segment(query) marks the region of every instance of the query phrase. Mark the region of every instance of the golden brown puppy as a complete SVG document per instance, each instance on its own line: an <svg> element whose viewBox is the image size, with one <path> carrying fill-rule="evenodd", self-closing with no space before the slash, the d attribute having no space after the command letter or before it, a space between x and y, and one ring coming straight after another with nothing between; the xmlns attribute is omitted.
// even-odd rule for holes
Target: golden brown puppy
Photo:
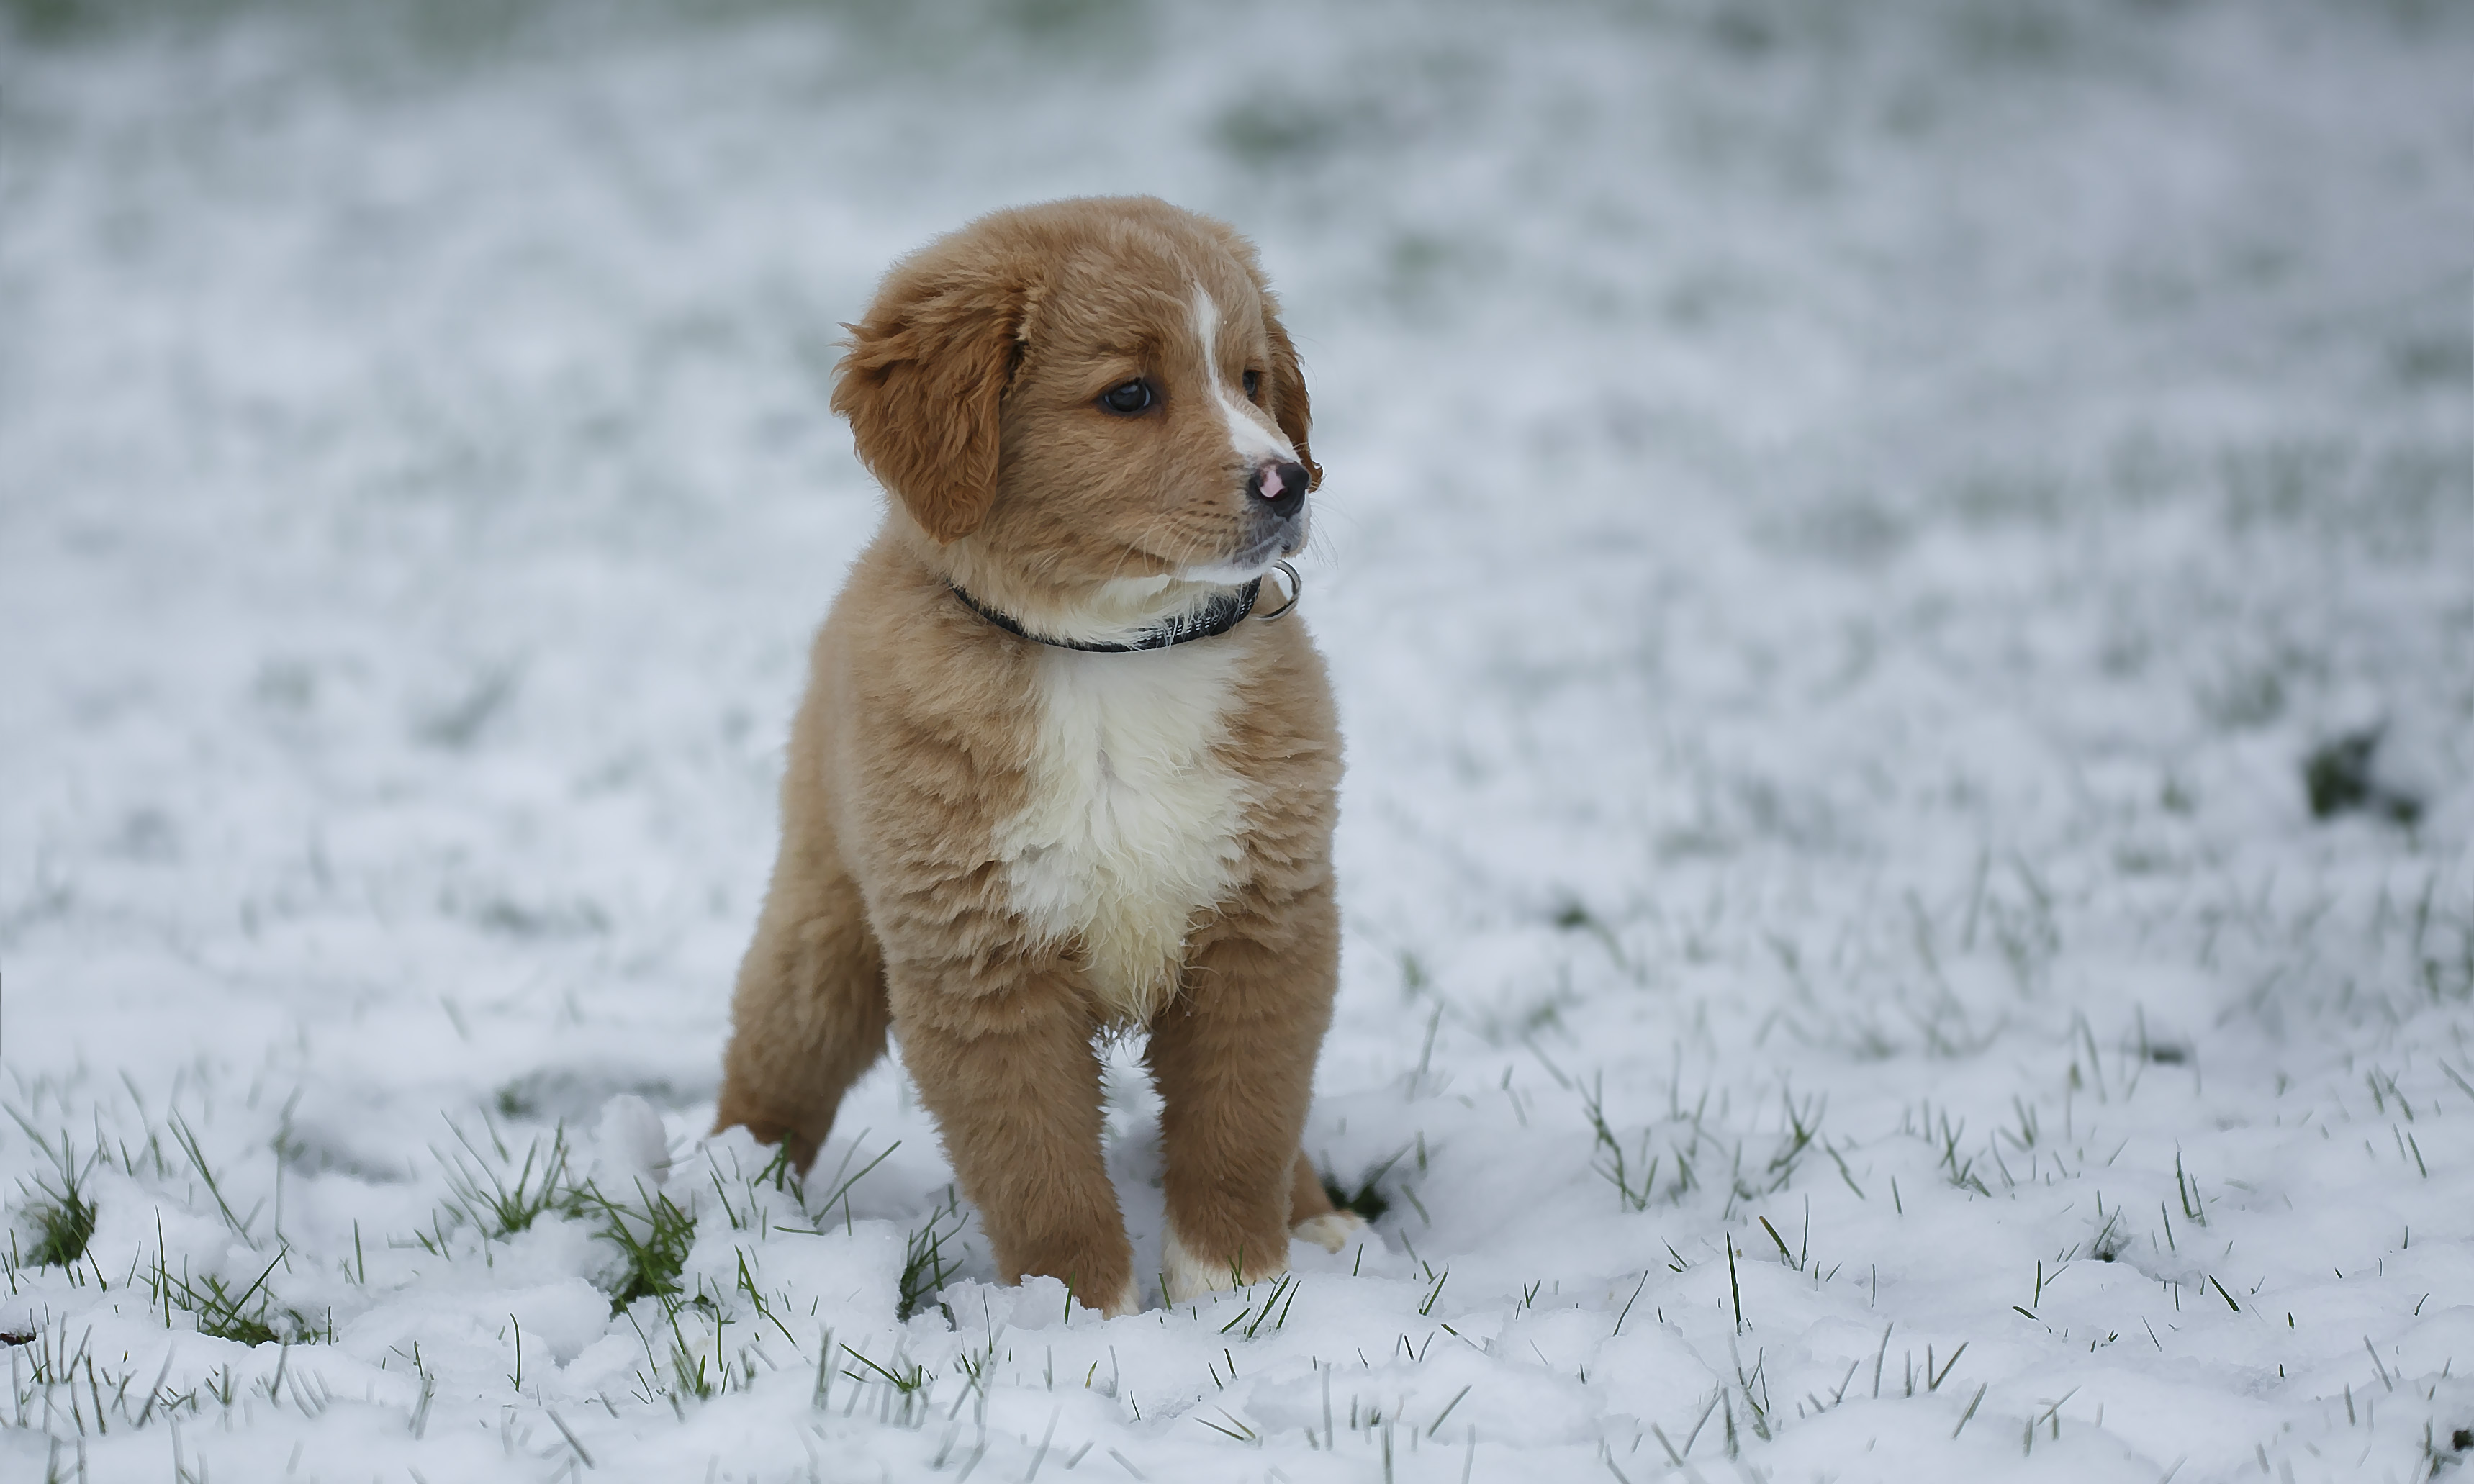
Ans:
<svg viewBox="0 0 2474 1484"><path fill-rule="evenodd" d="M1338 932L1329 853L1342 755L1324 669L1301 623L1262 620L1287 599L1260 580L1307 537L1309 402L1295 353L1250 246L1226 226L1148 198L1073 200L989 215L905 258L889 273L839 367L833 401L890 499L888 515L819 632L788 750L781 853L737 987L717 1123L785 1142L803 1168L828 1133L844 1090L881 1056L889 1025L993 1247L1002 1277L1052 1274L1109 1315L1141 1307L1129 1247L1102 1156L1100 1034L1147 1027L1149 1065L1164 1103L1166 1302L1282 1272L1292 1229L1336 1251L1357 1221L1332 1209L1300 1148L1314 1065L1335 990Z"/></svg>

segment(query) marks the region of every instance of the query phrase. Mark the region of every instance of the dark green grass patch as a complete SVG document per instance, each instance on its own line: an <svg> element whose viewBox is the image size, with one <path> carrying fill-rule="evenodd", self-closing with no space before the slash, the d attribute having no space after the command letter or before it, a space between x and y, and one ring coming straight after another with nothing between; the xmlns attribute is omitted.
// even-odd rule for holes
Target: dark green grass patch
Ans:
<svg viewBox="0 0 2474 1484"><path fill-rule="evenodd" d="M2315 749L2303 763L2303 780L2313 816L2323 820L2347 812L2365 812L2408 827L2417 823L2422 810L2421 800L2379 781L2373 774L2373 761L2382 737L2378 728L2340 737Z"/></svg>
<svg viewBox="0 0 2474 1484"><path fill-rule="evenodd" d="M1405 1148L1370 1170L1352 1190L1343 1183L1335 1173L1327 1170L1320 1172L1322 1186L1335 1209L1352 1212L1370 1224L1382 1217L1391 1207L1393 1202L1379 1190L1380 1181L1409 1151Z"/></svg>

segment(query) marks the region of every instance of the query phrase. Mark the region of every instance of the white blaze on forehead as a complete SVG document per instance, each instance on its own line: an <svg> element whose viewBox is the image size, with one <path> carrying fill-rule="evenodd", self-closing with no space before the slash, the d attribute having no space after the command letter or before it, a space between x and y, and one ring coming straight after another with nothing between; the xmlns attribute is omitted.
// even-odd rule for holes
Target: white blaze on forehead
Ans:
<svg viewBox="0 0 2474 1484"><path fill-rule="evenodd" d="M1223 379L1214 347L1219 318L1217 307L1209 294L1199 285L1194 289L1193 309L1196 334L1207 387L1222 414L1235 453L1251 463L1269 460L1296 461L1295 445L1272 424L1267 414L1238 394Z"/></svg>

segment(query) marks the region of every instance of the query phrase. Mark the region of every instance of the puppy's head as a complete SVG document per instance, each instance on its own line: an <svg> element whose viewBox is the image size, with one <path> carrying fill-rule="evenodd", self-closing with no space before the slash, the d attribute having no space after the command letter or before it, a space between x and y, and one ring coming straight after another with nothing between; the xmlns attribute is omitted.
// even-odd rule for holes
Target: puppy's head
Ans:
<svg viewBox="0 0 2474 1484"><path fill-rule="evenodd" d="M946 574L1028 620L1135 624L1191 602L1191 585L1243 583L1304 545L1307 491L1321 480L1308 445L1310 406L1296 354L1250 246L1225 225L1148 198L1071 200L993 214L919 251L889 273L839 368L832 405L851 422L860 456L884 483Z"/></svg>

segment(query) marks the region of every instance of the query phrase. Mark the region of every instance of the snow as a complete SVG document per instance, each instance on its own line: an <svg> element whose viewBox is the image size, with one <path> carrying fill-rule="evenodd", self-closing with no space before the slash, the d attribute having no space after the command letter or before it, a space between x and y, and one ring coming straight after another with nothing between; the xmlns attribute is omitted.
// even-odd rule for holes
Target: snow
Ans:
<svg viewBox="0 0 2474 1484"><path fill-rule="evenodd" d="M2474 16L2447 5L2180 4L1154 6L952 0L915 7L310 7L269 1L166 11L18 4L0 11L0 1092L7 1262L0 1477L121 1479L1725 1479L2409 1480L2457 1469L2474 1392ZM1347 947L1308 1151L1389 1203L1360 1250L1296 1249L1294 1282L1104 1323L1050 1280L999 1288L924 1114L891 1064L861 1084L804 1188L740 1133L707 1141L730 976L758 904L806 640L879 508L822 397L836 337L894 255L999 204L1130 189L1224 214L1258 239L1309 363L1326 484L1301 612L1332 663L1352 762L1339 843ZM1142 1261L1159 1247L1156 1104L1122 1048L1110 1073L1111 1158ZM2418 800L2415 822L2310 809L2304 760L2375 727L2374 788ZM74 1267L33 1260L67 1171L96 1220ZM677 1241L678 1295L633 1298L618 1237ZM946 1282L898 1318L906 1260L934 1250ZM553 1194L526 1224L489 1206Z"/></svg>

